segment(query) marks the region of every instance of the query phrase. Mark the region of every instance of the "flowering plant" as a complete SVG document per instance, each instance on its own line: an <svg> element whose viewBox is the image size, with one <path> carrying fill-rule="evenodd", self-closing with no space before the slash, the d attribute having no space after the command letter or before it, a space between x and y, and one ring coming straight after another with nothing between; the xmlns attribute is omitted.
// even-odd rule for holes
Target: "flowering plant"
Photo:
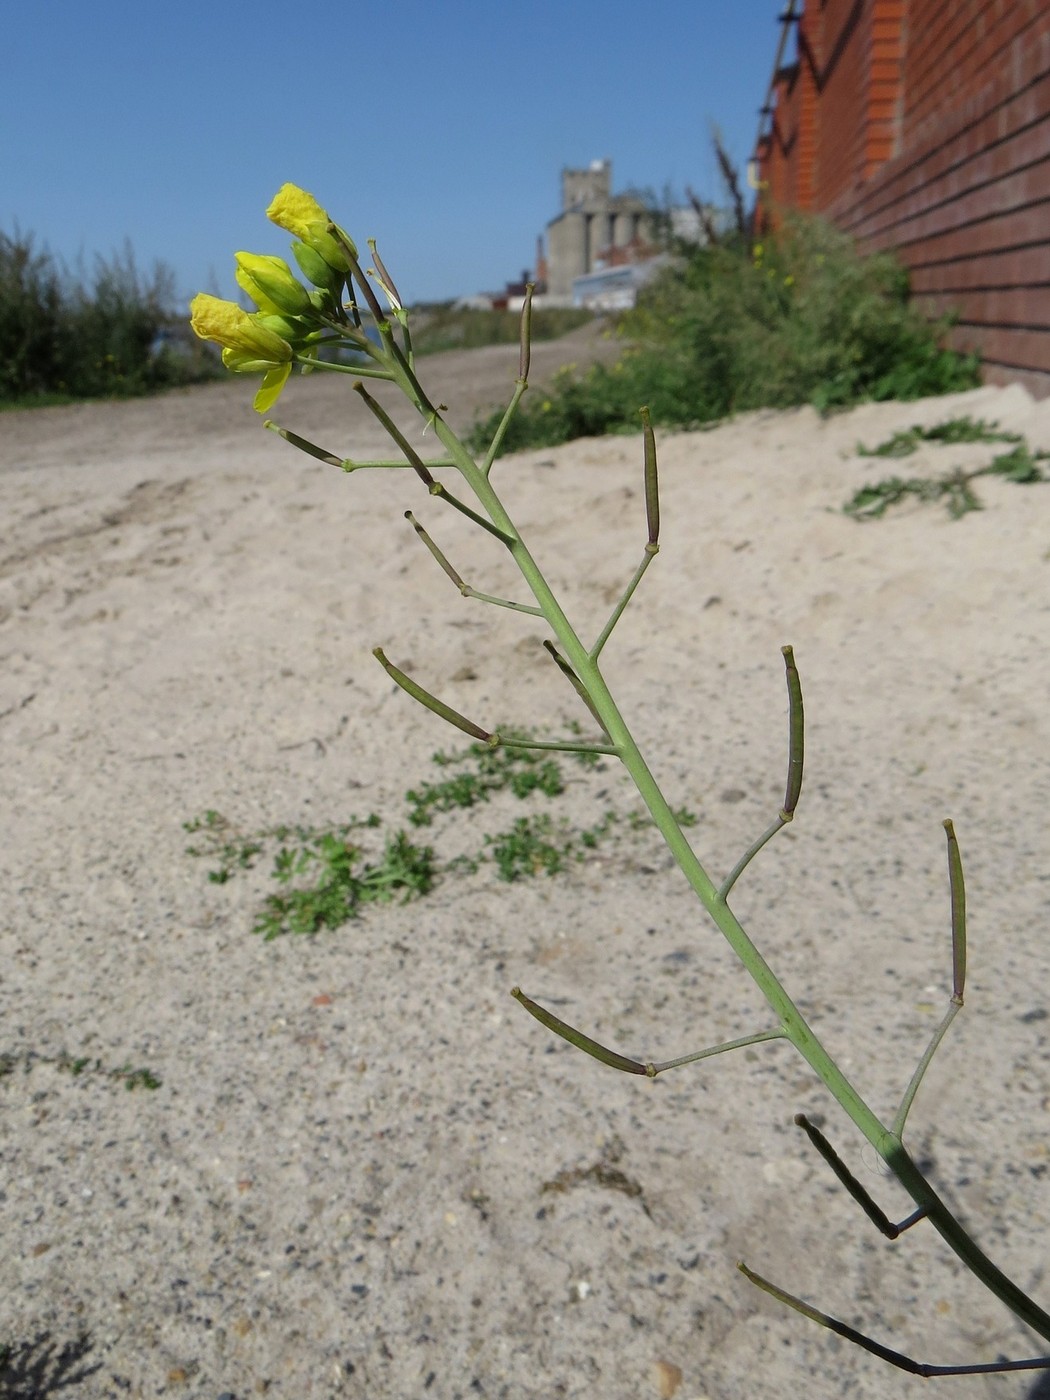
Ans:
<svg viewBox="0 0 1050 1400"><path fill-rule="evenodd" d="M788 707L787 769L784 802L772 821L720 881L706 870L647 764L601 671L601 653L660 548L660 508L656 441L647 411L642 408L645 535L639 563L597 635L586 641L560 604L492 481L492 468L508 426L529 383L531 288L522 310L519 372L510 401L482 458L473 457L428 396L416 373L408 312L371 239L372 268L363 271L354 242L307 192L286 183L266 212L276 224L297 236L292 255L313 288L307 291L281 259L238 253L238 281L258 306L254 313L201 294L192 303L192 325L197 334L222 344L224 362L234 372L261 372L265 378L254 404L262 412L274 404L294 367L351 373L356 391L389 435L398 453L393 459L362 460L344 457L268 420L264 426L311 456L350 473L364 469L409 469L419 478L431 499L460 513L502 545L518 569L532 601L498 598L470 587L410 511L407 517L434 560L464 596L546 620L554 637L543 645L595 725L594 737L541 740L482 726L424 688L376 648L376 658L399 688L445 721L487 746L546 749L612 756L623 765L708 918L723 935L765 999L770 1013L767 1022L745 1037L696 1050L662 1063L630 1059L565 1022L515 987L511 995L545 1027L612 1069L649 1078L690 1063L768 1041L786 1040L814 1073L911 1197L916 1209L898 1224L888 1219L815 1124L799 1114L794 1121L876 1227L892 1240L923 1221L935 1230L974 1276L1040 1337L1050 1341L1050 1316L990 1260L905 1147L904 1129L927 1068L963 1003L966 974L966 906L961 857L952 822L945 822L952 937L950 1002L891 1119L886 1122L869 1106L833 1058L735 915L729 898L738 880L766 844L794 817L803 784L804 718L801 684L792 649L783 647ZM810 1306L740 1263L748 1280L808 1317L903 1370L925 1376L1050 1367L1050 1358L979 1365L934 1365L912 1360ZM365 387L367 377L396 384L441 447L426 459ZM329 347L352 351L358 360L351 366L321 356ZM445 484L458 479L466 500Z"/></svg>

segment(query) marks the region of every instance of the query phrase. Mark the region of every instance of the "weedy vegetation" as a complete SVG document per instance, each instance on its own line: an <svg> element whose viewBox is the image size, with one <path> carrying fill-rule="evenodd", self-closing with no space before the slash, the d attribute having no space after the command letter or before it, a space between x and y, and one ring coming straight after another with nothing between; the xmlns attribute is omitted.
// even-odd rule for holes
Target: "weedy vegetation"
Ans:
<svg viewBox="0 0 1050 1400"><path fill-rule="evenodd" d="M889 477L860 488L842 508L857 520L880 519L891 507L914 499L922 503L943 503L953 520L983 508L972 483L983 477L998 477L1019 484L1027 485L1047 481L1046 471L1040 464L1050 460L1050 452L1033 450L1019 434L1000 432L996 425L964 417L927 428L915 427L897 432L873 449L858 443L857 454L863 456L899 459L911 455L924 443L942 447L960 444L1000 442L1015 444L1010 450L995 455L990 461L975 468L954 467L937 477Z"/></svg>
<svg viewBox="0 0 1050 1400"><path fill-rule="evenodd" d="M246 834L213 808L183 826L196 839L186 852L211 864L207 879L225 885L239 871L251 870L263 856L272 861L271 878L283 888L266 896L252 928L268 941L283 934L313 934L342 927L374 903L408 902L427 895L448 875L473 875L490 866L503 882L560 873L585 860L618 830L633 830L645 820L637 809L618 811L607 805L601 819L590 827L575 826L558 806L574 779L565 772L564 759L587 772L605 770L594 754L566 754L559 759L531 749L493 748L476 743L456 752L436 751L431 760L444 777L419 782L404 794L406 827L433 831L435 844L420 844L399 821L391 830L376 813L327 826L282 825ZM485 832L477 849L441 855L436 848L461 828L456 813L492 804L500 793L531 806L529 811L501 829ZM683 824L695 823L695 813L679 812Z"/></svg>
<svg viewBox="0 0 1050 1400"><path fill-rule="evenodd" d="M155 1090L163 1086L160 1079L149 1067L134 1067L128 1064L117 1067L106 1067L99 1058L88 1055L72 1055L64 1051L56 1055L46 1055L33 1051L16 1052L0 1052L0 1081L15 1074L18 1069L27 1074L38 1065L46 1064L75 1078L89 1075L120 1084L129 1091L139 1089Z"/></svg>
<svg viewBox="0 0 1050 1400"><path fill-rule="evenodd" d="M743 224L703 245L676 243L671 263L640 293L635 307L621 316L615 329L625 348L614 364L596 364L581 372L567 366L529 407L520 409L500 435L499 452L554 445L576 437L638 431L638 405L647 404L653 424L679 428L699 428L744 410L811 404L824 414L868 400L911 399L974 387L979 382L976 357L959 355L942 344L949 323L929 324L911 304L906 270L889 254L863 257L848 238L818 218L794 215L781 229L757 240ZM498 411L478 423L466 441L470 449L483 454L503 421Z"/></svg>
<svg viewBox="0 0 1050 1400"><path fill-rule="evenodd" d="M146 274L139 269L130 246L109 259L97 258L91 271L69 271L45 248L38 248L33 235L16 232L12 236L0 232L0 407L34 407L93 398L128 397L213 378L220 371L215 358L185 336L182 315L176 310L173 273L161 263Z"/></svg>

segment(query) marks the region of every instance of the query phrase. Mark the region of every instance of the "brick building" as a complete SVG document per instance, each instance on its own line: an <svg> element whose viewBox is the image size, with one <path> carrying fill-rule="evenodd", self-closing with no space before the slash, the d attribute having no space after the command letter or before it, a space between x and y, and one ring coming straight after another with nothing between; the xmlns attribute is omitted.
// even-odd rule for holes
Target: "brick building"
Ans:
<svg viewBox="0 0 1050 1400"><path fill-rule="evenodd" d="M1046 0L788 0L783 18L784 38L765 108L755 157L768 211L792 206L823 214L869 249L893 249L909 269L915 299L934 317L952 308L960 316L950 341L959 348L980 351L987 380L1021 382L1035 394L1050 395L1050 3Z"/></svg>

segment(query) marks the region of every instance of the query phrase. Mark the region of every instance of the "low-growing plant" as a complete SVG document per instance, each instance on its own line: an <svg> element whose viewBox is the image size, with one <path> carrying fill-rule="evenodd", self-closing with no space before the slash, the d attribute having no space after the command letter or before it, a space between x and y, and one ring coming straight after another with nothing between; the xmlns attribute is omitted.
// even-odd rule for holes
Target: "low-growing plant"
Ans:
<svg viewBox="0 0 1050 1400"><path fill-rule="evenodd" d="M77 1078L87 1074L98 1076L123 1085L128 1091L140 1088L155 1090L162 1086L162 1081L150 1068L142 1066L137 1067L127 1064L117 1067L107 1067L100 1058L89 1055L72 1055L64 1051L54 1055L46 1055L33 1051L14 1053L0 1051L0 1080L12 1075L19 1067L26 1074L39 1064L48 1064L60 1071Z"/></svg>
<svg viewBox="0 0 1050 1400"><path fill-rule="evenodd" d="M978 443L999 441L1016 443L1022 441L1021 435L999 430L997 424L964 416L927 427L917 425L896 432L872 449L858 442L856 450L858 456L898 458L912 455L923 442L946 444Z"/></svg>
<svg viewBox="0 0 1050 1400"><path fill-rule="evenodd" d="M487 863L495 865L498 878L509 882L540 874L555 875L597 848L624 821L632 831L644 820L639 812L606 810L600 822L579 830L560 814L543 809L514 820L508 829L485 834L480 849L442 859L433 845L418 845L399 827L387 833L378 814L330 826L282 825L245 834L217 810L212 809L183 824L183 829L197 838L186 853L214 863L207 879L225 885L237 872L251 869L264 854L272 854L272 877L283 889L267 896L252 928L269 940L285 933L312 934L341 927L371 904L410 900L428 894L446 873L475 873ZM436 782L422 781L405 793L406 817L410 826L434 828L440 816L491 802L502 791L519 800L545 799L548 806L565 793L567 780L558 759L538 751L473 744L455 753L437 752L431 757L436 766L451 775ZM363 844L370 829L377 831L384 845L373 854ZM591 767L593 754L565 754ZM696 815L683 810L679 815L682 824L693 824Z"/></svg>
<svg viewBox="0 0 1050 1400"><path fill-rule="evenodd" d="M286 184L267 210L272 220L298 237L292 252L316 290L308 294L281 260L238 255L241 270L257 275L259 312L249 315L232 304L198 296L192 311L196 332L220 342L229 368L265 374L255 407L265 412L275 402L294 367L314 367L318 345L333 341L361 345L359 301L367 305L380 331L380 345L363 346L371 362L354 378L353 389L386 430L397 452L392 459L356 459L341 455L269 420L265 426L307 454L345 471L403 469L414 472L432 505L459 513L501 546L519 571L531 602L468 591L468 596L544 621L554 636L544 644L549 656L589 716L594 736L541 739L484 727L426 689L376 649L375 656L393 682L431 712L490 749L588 753L614 759L634 783L656 827L711 923L722 934L763 997L769 1012L752 1033L659 1063L631 1059L569 1025L515 987L511 995L544 1026L608 1067L645 1078L742 1048L783 1040L794 1049L912 1198L915 1209L900 1223L888 1219L813 1122L799 1114L795 1121L869 1219L891 1240L920 1225L934 1230L970 1273L1039 1336L1050 1341L1050 1315L996 1266L905 1144L905 1129L927 1069L963 1003L967 969L966 900L960 847L951 821L945 821L948 901L951 913L950 997L944 1014L891 1116L883 1117L861 1095L744 928L730 902L735 886L764 846L794 817L803 786L804 718L801 683L791 646L783 647L788 709L787 773L783 803L771 822L721 879L706 869L651 770L600 668L603 650L660 547L660 508L656 443L648 413L643 412L643 486L645 529L640 562L599 632L585 636L553 591L492 478L493 463L528 384L530 304L523 310L519 375L509 405L484 452L476 459L446 422L416 374L409 316L372 243L373 267L365 272L352 239L307 192ZM1050 1358L985 1365L943 1365L914 1361L809 1305L741 1263L746 1278L799 1312L901 1369L924 1376L1049 1367ZM437 445L426 460L366 387L366 376L392 384L402 392ZM423 544L460 592L467 587L437 542L414 521ZM877 341L878 296L862 320ZM826 306L826 320L850 320L851 309ZM833 296L830 283L813 292L819 299Z"/></svg>
<svg viewBox="0 0 1050 1400"><path fill-rule="evenodd" d="M845 503L844 512L859 520L880 519L889 508L912 498L922 503L943 502L951 518L958 519L983 507L971 483L983 476L998 476L1018 484L1033 484L1047 479L1039 463L1050 459L1050 453L1032 450L1020 434L997 431L995 425L960 417L926 429L918 426L897 432L875 448L857 447L858 455L897 458L912 455L923 442L941 445L982 442L1008 442L1016 444L1010 451L998 454L989 462L969 470L957 466L938 477L890 477L862 487Z"/></svg>

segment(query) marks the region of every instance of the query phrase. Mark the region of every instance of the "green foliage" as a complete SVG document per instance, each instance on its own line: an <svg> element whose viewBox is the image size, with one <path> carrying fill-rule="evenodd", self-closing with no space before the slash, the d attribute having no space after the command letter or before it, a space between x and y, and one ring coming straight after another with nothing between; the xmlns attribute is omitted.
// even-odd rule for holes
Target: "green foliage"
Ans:
<svg viewBox="0 0 1050 1400"><path fill-rule="evenodd" d="M385 903L400 897L403 903L432 889L436 874L432 847L413 845L403 831L388 839L380 860L362 864L362 851L346 838L352 827L344 827L307 835L300 844L280 847L272 876L288 888L284 893L268 896L252 930L269 941L283 933L313 934L323 928L337 928L356 915L362 905L376 902ZM296 886L292 881L307 877L308 884Z"/></svg>
<svg viewBox="0 0 1050 1400"><path fill-rule="evenodd" d="M1050 453L1033 451L1020 435L998 431L996 425L964 417L927 428L917 426L899 431L874 448L857 447L858 455L898 459L911 454L924 442L945 445L981 442L1007 442L1016 444L1010 451L999 454L983 466L967 471L957 466L943 476L926 478L893 476L863 487L845 504L844 511L860 521L881 518L889 508L912 497L922 503L943 502L951 518L956 519L983 508L972 484L978 477L996 475L1018 484L1033 484L1047 479L1039 463L1050 459Z"/></svg>
<svg viewBox="0 0 1050 1400"><path fill-rule="evenodd" d="M430 892L445 873L471 874L491 863L500 879L511 882L532 876L559 874L608 839L622 820L633 832L652 826L648 814L640 809L620 814L609 808L593 827L579 829L548 807L565 794L568 781L562 764L567 760L587 770L601 769L601 756L592 752L559 752L556 758L549 750L490 746L478 743L456 753L434 752L432 763L447 775L436 782L421 781L405 792L405 818L411 827L436 827L439 818L490 803L501 793L535 808L507 828L483 834L480 848L441 861L433 846L415 844L403 828L385 837L382 848L369 857L366 833L384 826L377 814L329 827L280 826L245 834L214 808L183 824L183 829L199 838L186 852L213 864L207 879L225 885L236 873L251 869L268 849L273 851L272 878L283 888L266 896L252 929L268 940L285 933L312 934L339 927L360 914L365 905L399 899L404 903ZM695 815L683 809L677 815L683 826L695 824ZM456 821L445 821L439 837L460 826Z"/></svg>
<svg viewBox="0 0 1050 1400"><path fill-rule="evenodd" d="M638 429L638 406L648 404L654 423L682 427L701 425L747 409L812 404L824 412L866 400L905 399L969 388L977 382L977 361L941 347L945 323L930 326L910 304L906 271L887 253L863 258L849 239L818 219L795 217L780 232L752 245L738 235L701 247L680 246L675 260L640 295L637 307L623 316L618 329L628 346L615 365L562 371L542 398L517 414L504 440L503 451L550 445L577 436ZM494 415L474 428L469 444L477 451L489 442L501 415Z"/></svg>
<svg viewBox="0 0 1050 1400"><path fill-rule="evenodd" d="M512 311L458 308L450 304L438 304L421 308L413 315L413 348L418 355L453 349L466 349L501 344L518 344L520 335L520 314ZM531 333L533 341L554 340L595 319L590 311L572 308L539 308L532 313Z"/></svg>
<svg viewBox="0 0 1050 1400"><path fill-rule="evenodd" d="M59 266L47 250L37 250L32 235L0 233L0 404L26 406L85 398L135 395L207 378L218 372L214 358L174 333L183 318L177 308L171 272L159 263L147 277L138 271L130 246L109 260L97 258L92 277L74 277Z"/></svg>
<svg viewBox="0 0 1050 1400"><path fill-rule="evenodd" d="M147 1067L134 1067L128 1064L115 1068L106 1067L101 1060L88 1055L74 1056L65 1051L53 1056L43 1055L30 1051L20 1053L0 1052L0 1080L12 1075L19 1066L26 1074L38 1064L49 1064L59 1071L78 1078L86 1074L96 1075L122 1085L129 1091L139 1088L155 1090L162 1086L162 1080Z"/></svg>
<svg viewBox="0 0 1050 1400"><path fill-rule="evenodd" d="M485 840L502 880L512 882L524 876L542 873L551 876L563 870L568 856L569 844L561 833L561 840L549 813L517 818L509 830L494 836L487 836Z"/></svg>
<svg viewBox="0 0 1050 1400"><path fill-rule="evenodd" d="M463 753L455 755L436 753L432 760L439 766L461 765L470 759L473 767L457 773L439 783L424 783L405 794L410 806L408 818L414 826L430 826L434 812L446 812L455 808L467 808L489 800L494 793L507 788L518 799L538 790L549 797L558 796L564 788L561 770L556 761L537 750L514 750L502 747L493 749L485 745L475 744Z"/></svg>
<svg viewBox="0 0 1050 1400"><path fill-rule="evenodd" d="M997 425L965 416L926 428L917 425L897 432L874 448L868 448L858 442L857 455L890 458L899 458L913 454L922 442L949 444L1001 441L1006 442L1021 442L1021 435L997 430Z"/></svg>
<svg viewBox="0 0 1050 1400"><path fill-rule="evenodd" d="M252 868L256 857L264 850L259 838L245 838L231 832L228 820L214 809L208 809L202 816L183 823L183 829L192 834L200 832L205 833L206 841L204 845L187 847L187 853L196 856L205 856L218 861L217 867L208 873L208 879L214 883L224 884L236 870Z"/></svg>

